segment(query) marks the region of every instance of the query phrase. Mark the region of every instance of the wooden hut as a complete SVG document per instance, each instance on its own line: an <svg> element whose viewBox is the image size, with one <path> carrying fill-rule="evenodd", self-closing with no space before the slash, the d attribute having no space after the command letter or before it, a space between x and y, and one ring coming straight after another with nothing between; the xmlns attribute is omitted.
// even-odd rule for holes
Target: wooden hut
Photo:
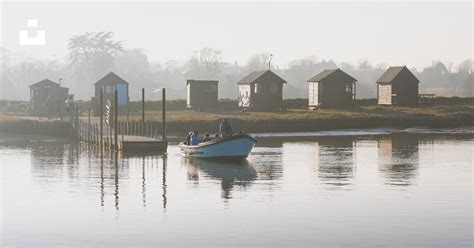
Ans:
<svg viewBox="0 0 474 248"><path fill-rule="evenodd" d="M33 114L37 114L41 113L44 108L44 104L47 98L51 97L55 103L59 106L60 110L63 110L65 107L64 101L68 98L68 88L64 87L57 83L47 79L43 80L29 86L30 90L30 101L32 108Z"/></svg>
<svg viewBox="0 0 474 248"><path fill-rule="evenodd" d="M187 80L186 84L187 90L187 108L197 110L203 110L216 109L218 105L218 81L214 80Z"/></svg>
<svg viewBox="0 0 474 248"><path fill-rule="evenodd" d="M104 106L109 98L113 102L115 89L118 91L118 99L119 111L125 111L129 102L129 83L114 73L110 72L102 78L95 83L95 97L93 97L92 102L94 102L94 112L96 116L100 114L100 91L102 88L103 92Z"/></svg>
<svg viewBox="0 0 474 248"><path fill-rule="evenodd" d="M419 81L409 69L405 66L394 66L387 69L377 81L377 92L378 104L383 105L413 106L418 105L418 93Z"/></svg>
<svg viewBox="0 0 474 248"><path fill-rule="evenodd" d="M309 109L326 108L330 108L347 107L352 106L356 95L355 92L356 88L355 84L357 80L340 69L327 69L316 75L307 81L309 84Z"/></svg>
<svg viewBox="0 0 474 248"><path fill-rule="evenodd" d="M238 82L238 87L239 91L238 102L239 108L243 109L264 111L275 110L282 108L283 90L283 85L287 82L272 71L267 70L265 71L256 71L249 74Z"/></svg>

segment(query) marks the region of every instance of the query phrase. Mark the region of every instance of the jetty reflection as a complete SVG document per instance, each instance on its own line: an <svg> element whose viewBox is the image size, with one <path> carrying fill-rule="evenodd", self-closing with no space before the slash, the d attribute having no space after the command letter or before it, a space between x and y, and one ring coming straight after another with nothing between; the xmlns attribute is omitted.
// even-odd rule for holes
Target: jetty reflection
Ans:
<svg viewBox="0 0 474 248"><path fill-rule="evenodd" d="M181 158L181 164L187 168L187 179L193 181L199 181L201 176L221 181L221 187L222 191L221 196L225 199L232 199L232 191L235 186L246 188L251 185L251 183L257 179L257 172L253 166L246 160L239 162L241 161L210 160L200 159L196 158L192 159L188 158Z"/></svg>
<svg viewBox="0 0 474 248"><path fill-rule="evenodd" d="M98 149L96 146L91 146L86 144L57 142L53 143L41 143L30 145L30 154L33 177L40 187L52 187L63 182L74 182L67 186L77 190L85 188L90 189L96 188L99 193L99 201L102 208L107 206L108 199L112 199L111 205L118 211L120 207L121 191L121 185L125 180L127 184L139 183L140 187L141 199L143 207L147 207L147 180L150 176L154 176L158 170L161 177L161 199L159 199L163 208L166 209L167 203L167 157L164 155L149 155L139 154L139 156L126 156L117 152ZM131 170L135 171L140 169L140 174L139 181L135 182L131 181ZM156 189L150 189L154 196Z"/></svg>

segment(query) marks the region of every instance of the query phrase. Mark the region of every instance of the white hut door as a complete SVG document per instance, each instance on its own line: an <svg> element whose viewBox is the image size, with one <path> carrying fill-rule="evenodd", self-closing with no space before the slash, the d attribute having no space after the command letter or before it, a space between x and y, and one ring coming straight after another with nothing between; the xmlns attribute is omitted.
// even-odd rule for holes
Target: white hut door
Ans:
<svg viewBox="0 0 474 248"><path fill-rule="evenodd" d="M318 83L316 82L310 82L309 85L309 106L318 106Z"/></svg>

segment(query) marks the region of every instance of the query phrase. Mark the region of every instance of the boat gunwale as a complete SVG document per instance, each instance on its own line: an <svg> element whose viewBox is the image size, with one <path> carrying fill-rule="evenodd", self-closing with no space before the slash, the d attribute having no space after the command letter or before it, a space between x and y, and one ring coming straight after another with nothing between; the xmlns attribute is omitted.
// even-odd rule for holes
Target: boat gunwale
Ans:
<svg viewBox="0 0 474 248"><path fill-rule="evenodd" d="M251 136L247 134L237 134L235 135L234 135L217 139L216 139L209 141L200 143L197 145L187 145L182 142L181 142L177 145L182 148L202 148L214 145L228 141L243 138L247 138L253 140L256 144L257 140Z"/></svg>

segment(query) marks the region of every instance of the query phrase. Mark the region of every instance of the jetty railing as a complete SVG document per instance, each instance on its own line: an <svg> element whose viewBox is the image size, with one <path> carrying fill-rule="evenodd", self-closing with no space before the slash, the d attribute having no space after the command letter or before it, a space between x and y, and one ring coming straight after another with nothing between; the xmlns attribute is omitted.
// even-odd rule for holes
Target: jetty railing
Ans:
<svg viewBox="0 0 474 248"><path fill-rule="evenodd" d="M166 143L166 135L165 100L166 96L165 89L162 89L162 118L161 122L153 121L144 121L145 116L143 113L141 121L130 121L128 117L126 121L120 121L118 117L118 93L116 89L113 100L108 99L105 110L106 113L98 118L96 117L92 118L90 109L87 110L87 118L82 115L78 108L75 109L73 117L69 118L69 122L72 128L72 137L85 142L116 150L120 150L124 147L124 143L130 144L133 143L139 144L141 148L147 148L143 146L147 144L153 147L157 147L156 143ZM100 94L102 99L103 92L101 90ZM101 100L101 111L103 107ZM142 93L145 94L143 89ZM143 109L144 112L144 104Z"/></svg>

